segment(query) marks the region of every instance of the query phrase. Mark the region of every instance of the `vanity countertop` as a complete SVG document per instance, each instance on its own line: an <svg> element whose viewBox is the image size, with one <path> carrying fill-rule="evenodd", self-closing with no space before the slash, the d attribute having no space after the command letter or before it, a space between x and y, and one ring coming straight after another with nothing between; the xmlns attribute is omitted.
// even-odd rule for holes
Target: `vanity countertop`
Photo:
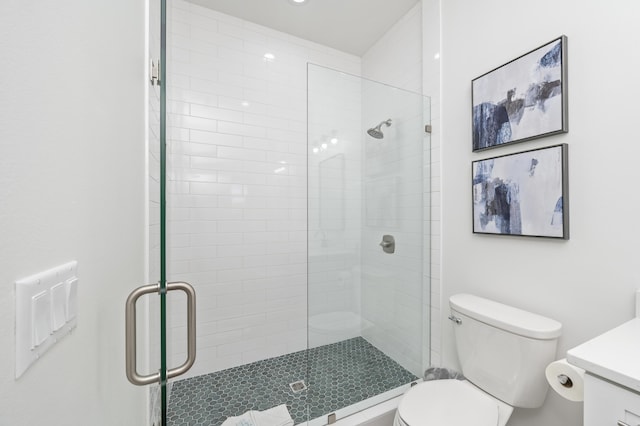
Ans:
<svg viewBox="0 0 640 426"><path fill-rule="evenodd" d="M595 338L567 351L567 361L571 364L580 367L588 372L636 391L640 393L640 318L635 318Z"/></svg>

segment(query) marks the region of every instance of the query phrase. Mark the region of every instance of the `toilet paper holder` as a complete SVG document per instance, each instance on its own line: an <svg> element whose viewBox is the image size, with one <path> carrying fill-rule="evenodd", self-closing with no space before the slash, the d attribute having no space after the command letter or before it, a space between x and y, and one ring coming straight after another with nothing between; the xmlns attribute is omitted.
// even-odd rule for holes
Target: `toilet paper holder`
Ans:
<svg viewBox="0 0 640 426"><path fill-rule="evenodd" d="M571 401L579 402L584 400L584 370L570 364L565 359L562 359L551 362L545 369L545 374L547 381L553 390L562 397Z"/></svg>
<svg viewBox="0 0 640 426"><path fill-rule="evenodd" d="M558 381L563 387L568 388L572 388L573 386L573 382L571 379L571 378L564 374L561 374L557 376Z"/></svg>

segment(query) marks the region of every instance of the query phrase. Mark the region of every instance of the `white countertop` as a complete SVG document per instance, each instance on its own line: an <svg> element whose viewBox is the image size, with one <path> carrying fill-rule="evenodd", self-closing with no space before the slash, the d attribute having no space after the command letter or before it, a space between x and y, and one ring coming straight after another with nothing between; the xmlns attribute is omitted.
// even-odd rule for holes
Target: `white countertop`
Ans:
<svg viewBox="0 0 640 426"><path fill-rule="evenodd" d="M567 351L567 362L581 368L588 372L634 390L640 393L640 318L635 318L595 338Z"/></svg>

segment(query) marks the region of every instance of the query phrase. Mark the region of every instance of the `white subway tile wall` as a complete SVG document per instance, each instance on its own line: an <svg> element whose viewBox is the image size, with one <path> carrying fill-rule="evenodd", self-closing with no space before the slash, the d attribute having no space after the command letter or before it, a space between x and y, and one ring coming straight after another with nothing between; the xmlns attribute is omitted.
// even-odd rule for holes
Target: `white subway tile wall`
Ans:
<svg viewBox="0 0 640 426"><path fill-rule="evenodd" d="M302 349L307 346L307 219L306 85L307 61L355 74L360 74L361 58L350 55L183 1L173 0L169 12L168 127L169 173L169 278L190 281L198 292L198 352L196 364L187 376L203 374ZM178 296L172 296L170 305L171 343L172 358L180 362L186 349L185 337L184 301Z"/></svg>
<svg viewBox="0 0 640 426"><path fill-rule="evenodd" d="M429 309L433 299L430 290L433 266L430 261L431 233L431 161L433 136L423 134L424 125L430 124L430 97L424 100L424 116L414 117L421 122L395 123L388 131L390 144L396 131L403 133L404 148L397 150L395 146L380 144L380 153L371 152L372 157L368 159L369 175L365 184L376 189L366 196L368 202L397 209L395 215L383 211L380 217L397 218L391 222L382 220L365 226L363 234L363 296L367 310L366 316L374 324L363 332L363 336L419 377L430 362L429 351L431 331L429 325ZM422 5L418 3L385 34L362 58L362 76L417 93L431 94L423 85L422 49L423 23ZM398 255L391 257L382 254L376 245L385 230L395 235L398 244ZM390 105L364 101L365 114L371 125L387 118L384 114ZM417 96L401 102L406 106L421 98ZM371 212L367 211L365 221L371 221ZM407 134L409 128L414 129L414 134ZM408 173L411 168L419 172ZM411 146L412 142L421 146Z"/></svg>
<svg viewBox="0 0 640 426"><path fill-rule="evenodd" d="M328 344L359 336L362 328L360 294L362 179L362 144L365 135L362 123L362 87L361 78L322 67L310 65L309 70L309 92L308 109L309 131L309 194L309 228L308 235L309 257L309 346L314 347Z"/></svg>
<svg viewBox="0 0 640 426"><path fill-rule="evenodd" d="M418 93L430 94L423 91L422 44L422 36L423 32L422 23L422 6L419 2L403 17L377 42L362 56L362 76L366 78Z"/></svg>
<svg viewBox="0 0 640 426"><path fill-rule="evenodd" d="M441 366L442 351L440 309L448 309L448 304L443 304L441 298L441 280L440 276L441 266L441 148L441 113L440 94L441 90L440 53L441 48L440 27L440 2L436 0L422 0L422 8L423 48L422 52L423 62L423 91L431 96L431 121L433 130L431 136L431 149L429 164L431 177L430 212L430 233L431 237L430 252L430 267L431 295L430 299L431 307L430 317L431 333L430 344L425 349L425 354L430 354L430 365Z"/></svg>
<svg viewBox="0 0 640 426"><path fill-rule="evenodd" d="M351 321L361 327L361 297L368 297L360 282L359 262L376 261L378 252L360 255L359 246L377 245L378 231L359 235L363 219L375 220L375 212L363 213L364 205L354 209L358 215L344 217L344 246L331 247L319 226L310 223L309 243L310 255L319 243L309 265L310 309L307 313L306 62L313 62L357 75L362 72L359 58L182 1L174 1L170 10L169 73L169 239L170 279L184 279L195 285L199 294L198 329L198 361L189 376L202 374L305 348L307 344L306 317L316 315L322 332L309 340L312 346L354 336L358 327L343 327ZM431 305L431 319L440 307L438 274L431 271L439 267L439 245L431 241L431 235L439 235L439 215L429 215L430 210L439 209L439 185L430 185L429 174L439 173L439 133L436 125L430 143L424 143L423 176L412 184L424 189L422 194L407 193L399 199L406 222L421 220L420 208L424 208L423 241L412 232L398 234L414 248L408 258L398 256L400 268L416 253L424 260L422 277L402 277L403 282L424 283L423 287L410 286L395 293L396 304L377 303L368 314L381 320L389 330L404 330L408 337L428 323L421 310ZM418 5L396 24L362 59L362 70L367 77L420 93L423 89L422 51L429 48L421 45L423 21L435 20ZM342 107L328 111L325 123L335 123L332 128L309 128L314 139L329 138L328 132L338 131L357 141L354 131L377 123L379 112L365 113L374 123L360 123L362 113ZM350 211L367 187L362 182L362 170L349 164L348 158L364 155L353 148L334 150L346 157L344 199ZM185 355L183 300L171 302L171 359L181 360ZM422 367L414 361L419 348L405 347L393 353L394 341L376 343L418 375ZM440 339L425 326L423 367L429 362L439 364ZM332 321L321 313L341 312L334 320L342 323L343 334L321 335ZM429 79L440 76L425 65L423 87L439 89L439 85ZM322 207L311 197L308 206L320 218ZM422 288L426 289L419 306L414 302ZM328 167L330 180L341 178ZM370 333L372 341L385 333ZM325 224L338 218L324 216ZM373 161L371 167L389 166ZM432 111L435 125L438 112ZM412 207L411 201L423 201Z"/></svg>

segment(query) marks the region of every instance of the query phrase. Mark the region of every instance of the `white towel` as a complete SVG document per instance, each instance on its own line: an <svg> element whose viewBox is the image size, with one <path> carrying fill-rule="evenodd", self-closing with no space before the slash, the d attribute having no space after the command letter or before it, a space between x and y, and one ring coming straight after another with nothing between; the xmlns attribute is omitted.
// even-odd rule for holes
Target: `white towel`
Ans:
<svg viewBox="0 0 640 426"><path fill-rule="evenodd" d="M294 422L289 413L286 405L283 404L270 409L262 411L250 410L239 416L229 417L223 422L221 426L293 426Z"/></svg>

